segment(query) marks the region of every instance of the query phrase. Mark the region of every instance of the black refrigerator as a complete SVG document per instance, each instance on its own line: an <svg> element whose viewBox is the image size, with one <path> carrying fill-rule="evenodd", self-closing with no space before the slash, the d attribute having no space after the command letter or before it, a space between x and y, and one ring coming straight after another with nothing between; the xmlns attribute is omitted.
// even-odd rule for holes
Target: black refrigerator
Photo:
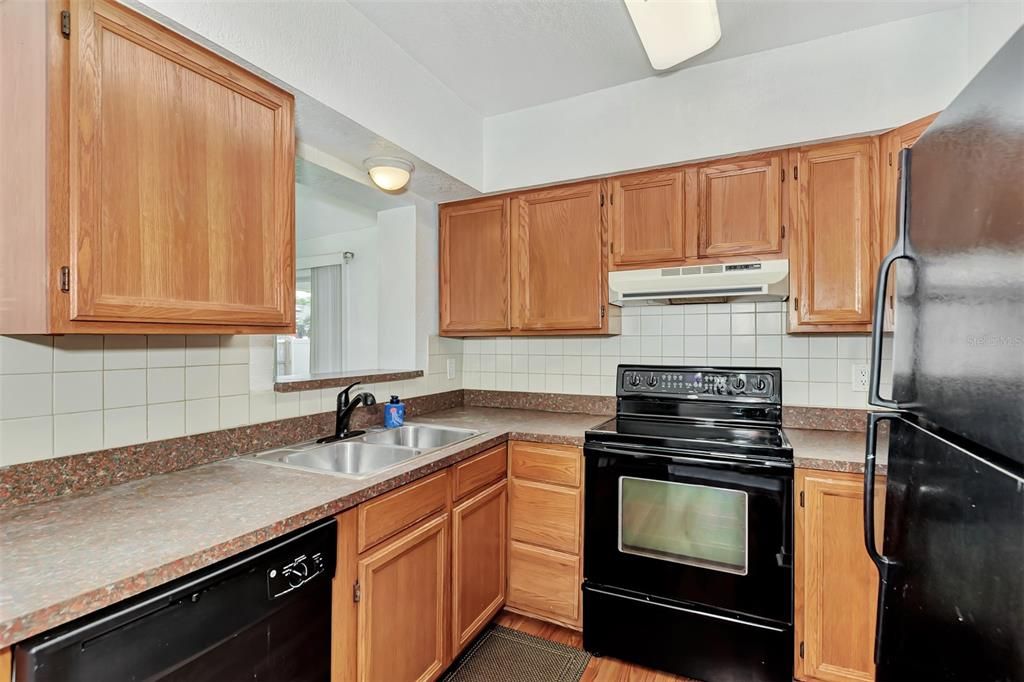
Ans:
<svg viewBox="0 0 1024 682"><path fill-rule="evenodd" d="M878 681L1024 681L1024 30L1020 29L902 157L898 241L879 268L869 402L894 411L873 413L869 416L865 479L865 545L880 574L875 655ZM879 395L882 342L881 322L887 271L896 265L896 326L893 339L893 391L889 399ZM873 529L873 480L876 435L883 423L889 428L884 534L879 550Z"/></svg>

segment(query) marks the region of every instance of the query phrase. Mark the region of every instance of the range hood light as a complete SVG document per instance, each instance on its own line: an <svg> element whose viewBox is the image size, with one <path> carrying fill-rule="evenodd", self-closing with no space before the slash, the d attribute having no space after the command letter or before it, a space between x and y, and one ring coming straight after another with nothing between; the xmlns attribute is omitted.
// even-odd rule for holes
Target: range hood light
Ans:
<svg viewBox="0 0 1024 682"><path fill-rule="evenodd" d="M659 70L668 69L713 47L722 38L716 0L624 0L625 4L653 68Z"/></svg>
<svg viewBox="0 0 1024 682"><path fill-rule="evenodd" d="M400 190L406 186L410 179L413 168L413 164L403 159L396 157L372 157L364 160L364 165L373 183L382 190L391 192Z"/></svg>

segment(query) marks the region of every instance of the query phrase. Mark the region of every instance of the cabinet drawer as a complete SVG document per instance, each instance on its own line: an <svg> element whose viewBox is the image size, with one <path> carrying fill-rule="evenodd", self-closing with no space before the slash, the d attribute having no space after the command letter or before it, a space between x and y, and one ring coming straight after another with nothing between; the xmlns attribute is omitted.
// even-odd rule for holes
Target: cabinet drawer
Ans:
<svg viewBox="0 0 1024 682"><path fill-rule="evenodd" d="M511 476L522 479L528 479L541 482L574 487L581 486L582 472L580 448L573 446L519 442L511 442Z"/></svg>
<svg viewBox="0 0 1024 682"><path fill-rule="evenodd" d="M358 509L358 551L362 552L370 547L436 512L443 510L447 506L448 488L447 471L442 471L429 477L406 485L394 491L360 505Z"/></svg>
<svg viewBox="0 0 1024 682"><path fill-rule="evenodd" d="M459 500L491 483L506 477L507 473L507 446L503 444L470 459L452 466L453 486L453 499Z"/></svg>
<svg viewBox="0 0 1024 682"><path fill-rule="evenodd" d="M512 539L574 554L580 553L581 491L534 482L513 479L510 486L511 534Z"/></svg>
<svg viewBox="0 0 1024 682"><path fill-rule="evenodd" d="M580 589L581 581L579 557L547 549L526 545L513 541L510 545L510 557L508 606L573 625L578 623L580 615Z"/></svg>

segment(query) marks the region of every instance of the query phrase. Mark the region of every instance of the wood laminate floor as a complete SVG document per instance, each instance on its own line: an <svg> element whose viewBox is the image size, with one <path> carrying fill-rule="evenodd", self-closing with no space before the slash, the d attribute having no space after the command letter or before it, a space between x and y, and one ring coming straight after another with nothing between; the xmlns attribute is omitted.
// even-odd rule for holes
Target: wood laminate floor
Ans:
<svg viewBox="0 0 1024 682"><path fill-rule="evenodd" d="M606 657L599 658L593 657L587 667L580 682L672 682L687 681L690 679L648 669L612 658ZM497 624L532 635L575 647L582 647L582 636L579 632L524 616L502 611L495 620Z"/></svg>

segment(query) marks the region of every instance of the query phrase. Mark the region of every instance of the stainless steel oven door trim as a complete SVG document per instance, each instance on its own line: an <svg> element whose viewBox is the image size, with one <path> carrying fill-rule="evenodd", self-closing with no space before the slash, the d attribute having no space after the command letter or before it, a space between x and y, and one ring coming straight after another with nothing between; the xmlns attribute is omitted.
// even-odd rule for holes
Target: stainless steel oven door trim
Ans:
<svg viewBox="0 0 1024 682"><path fill-rule="evenodd" d="M694 609L691 609L659 601L654 601L639 598L615 592L606 591L599 588L588 585L586 589L609 596L661 607L696 615L776 632L785 632L786 628L775 627L720 615Z"/></svg>
<svg viewBox="0 0 1024 682"><path fill-rule="evenodd" d="M709 570L743 576L748 575L749 565L749 495L747 491L721 487L671 481L633 476L618 476L618 500L617 547L620 552L694 567ZM723 491L742 495L744 504L744 536L743 551L744 565L742 570L732 569L716 566L697 560L686 561L681 559L675 559L659 554L628 549L624 549L622 536L623 500L623 483L625 479L649 481L670 485L686 486L693 488L704 488Z"/></svg>

